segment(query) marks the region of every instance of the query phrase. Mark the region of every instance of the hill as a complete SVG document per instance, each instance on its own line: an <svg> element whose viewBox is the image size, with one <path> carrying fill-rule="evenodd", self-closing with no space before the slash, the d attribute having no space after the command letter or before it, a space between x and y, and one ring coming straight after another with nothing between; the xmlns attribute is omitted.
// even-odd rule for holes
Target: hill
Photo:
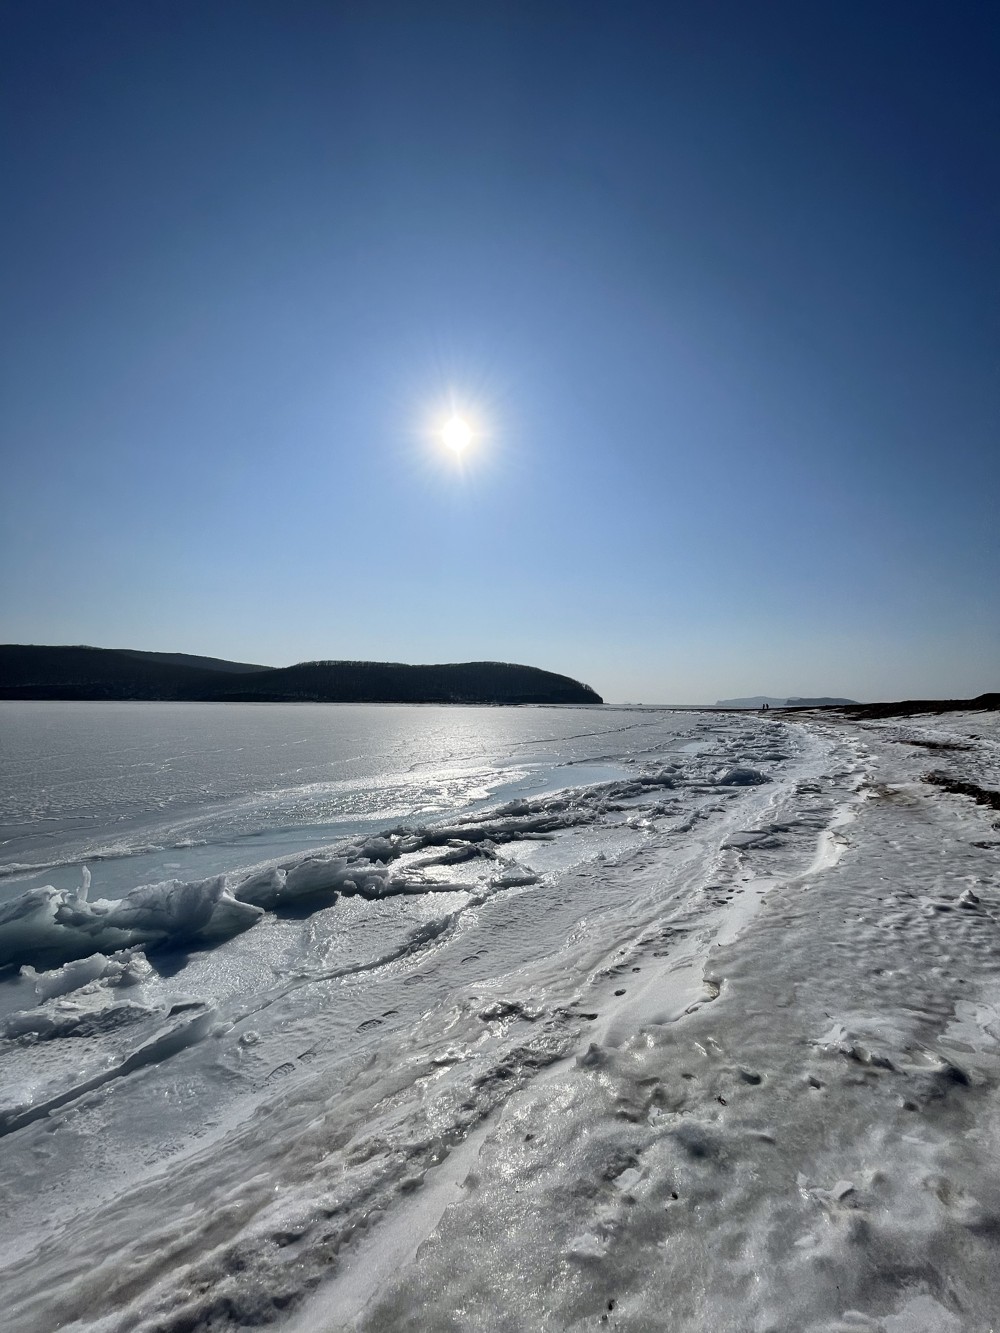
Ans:
<svg viewBox="0 0 1000 1333"><path fill-rule="evenodd" d="M247 664L209 657L179 653L161 653L127 649L128 650L113 650L121 652L132 658L171 665L188 666L200 669L237 673L247 673L267 671L275 669L262 664Z"/></svg>
<svg viewBox="0 0 1000 1333"><path fill-rule="evenodd" d="M511 704L591 704L604 702L594 690L568 677L529 666L495 662L481 662L428 665L347 661L304 662L287 668L270 668L186 655L79 647L4 645L0 647L0 699L41 700L149 700L215 702L377 702Z"/></svg>

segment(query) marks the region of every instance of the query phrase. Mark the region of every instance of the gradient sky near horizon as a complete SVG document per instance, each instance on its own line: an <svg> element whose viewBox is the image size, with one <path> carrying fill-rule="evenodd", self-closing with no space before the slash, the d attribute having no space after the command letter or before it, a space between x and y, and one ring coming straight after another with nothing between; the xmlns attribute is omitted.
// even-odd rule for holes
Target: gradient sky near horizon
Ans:
<svg viewBox="0 0 1000 1333"><path fill-rule="evenodd" d="M731 695L968 696L1000 684L1000 10L995 4L718 2L207 0L5 0L0 9L3 211L0 618L3 640L188 651L278 665L308 658L523 661L580 677L611 700L708 701ZM432 434L455 408L478 432L459 467Z"/></svg>

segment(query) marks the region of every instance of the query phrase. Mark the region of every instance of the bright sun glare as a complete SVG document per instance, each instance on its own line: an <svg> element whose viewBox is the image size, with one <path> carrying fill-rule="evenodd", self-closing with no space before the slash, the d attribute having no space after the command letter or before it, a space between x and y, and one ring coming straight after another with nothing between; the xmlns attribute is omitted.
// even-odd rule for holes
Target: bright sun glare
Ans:
<svg viewBox="0 0 1000 1333"><path fill-rule="evenodd" d="M443 427L441 433L442 440L456 455L460 455L470 442L472 437L472 431L468 424L458 416L453 416Z"/></svg>

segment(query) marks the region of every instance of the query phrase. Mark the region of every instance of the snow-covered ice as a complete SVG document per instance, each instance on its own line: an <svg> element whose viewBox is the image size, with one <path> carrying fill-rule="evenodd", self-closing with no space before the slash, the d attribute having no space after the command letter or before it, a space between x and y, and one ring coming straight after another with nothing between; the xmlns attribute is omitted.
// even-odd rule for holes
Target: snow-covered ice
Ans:
<svg viewBox="0 0 1000 1333"><path fill-rule="evenodd" d="M843 1330L906 1333L994 1330L1000 1322L1000 831L987 795L1000 789L1000 731L997 713L945 714L858 724L825 713L780 717L636 712L572 759L611 767L562 786L471 801L259 863L101 897L94 887L31 888L3 908L0 943L11 966L0 1044L0 1298L14 1333L216 1330L275 1325L306 1333L387 1329Z"/></svg>

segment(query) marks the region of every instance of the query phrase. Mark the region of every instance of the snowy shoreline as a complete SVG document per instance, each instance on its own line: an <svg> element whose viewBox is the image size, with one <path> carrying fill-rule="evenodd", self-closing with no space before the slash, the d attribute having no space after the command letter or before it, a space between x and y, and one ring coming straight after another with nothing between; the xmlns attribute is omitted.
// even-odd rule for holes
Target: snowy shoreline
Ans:
<svg viewBox="0 0 1000 1333"><path fill-rule="evenodd" d="M551 928L554 946L517 970L446 985L413 1026L377 1033L334 1064L299 1052L252 1115L205 1123L202 1147L188 1145L84 1213L58 1212L29 1236L17 1235L17 1199L4 1222L0 1291L12 1331L239 1329L270 1321L306 1333L348 1329L584 1329L879 1330L883 1333L993 1329L999 1305L1000 1083L1000 842L995 811L925 775L996 791L1000 783L998 714L978 712L861 723L827 716L711 718L719 762L673 780L606 794L645 841L564 872L545 872L546 843L516 842L526 892L495 894L474 907L493 931ZM297 1033L287 990L261 1032L198 1008L178 1021L226 1028L245 1067ZM42 1116L14 1127L5 1143L29 1190L59 1191L46 1164L52 1129ZM543 919L522 921L533 903L529 876L547 875L553 890ZM604 910L573 923L572 904L598 885ZM740 767L765 769L768 783L722 781ZM128 1077L156 1077L154 1059ZM414 979L399 963L398 987Z"/></svg>

